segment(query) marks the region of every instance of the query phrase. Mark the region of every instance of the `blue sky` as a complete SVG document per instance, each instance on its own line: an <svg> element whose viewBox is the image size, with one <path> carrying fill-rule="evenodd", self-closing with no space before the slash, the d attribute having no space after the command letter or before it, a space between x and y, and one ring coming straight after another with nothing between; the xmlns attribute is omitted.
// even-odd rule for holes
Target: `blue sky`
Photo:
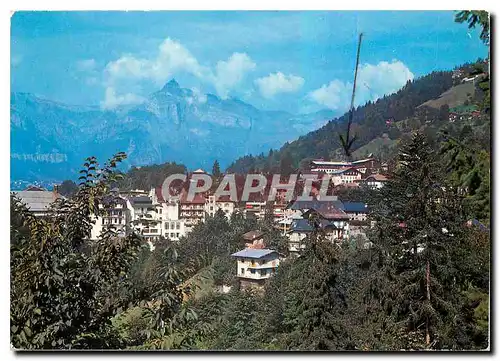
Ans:
<svg viewBox="0 0 500 361"><path fill-rule="evenodd" d="M361 31L365 33L362 45L358 104L395 91L407 81L435 70L450 69L455 66L487 55L487 48L479 40L478 31L469 31L465 24L454 24L452 11L438 11L375 12L371 11L331 12L215 12L101 12L16 12L11 19L11 91L30 92L52 100L73 104L98 105L107 109L138 103L173 77L184 87L194 89L198 94L213 93L223 98L238 97L260 108L296 112L310 112L325 108L343 111L348 107L355 57L357 34Z"/></svg>

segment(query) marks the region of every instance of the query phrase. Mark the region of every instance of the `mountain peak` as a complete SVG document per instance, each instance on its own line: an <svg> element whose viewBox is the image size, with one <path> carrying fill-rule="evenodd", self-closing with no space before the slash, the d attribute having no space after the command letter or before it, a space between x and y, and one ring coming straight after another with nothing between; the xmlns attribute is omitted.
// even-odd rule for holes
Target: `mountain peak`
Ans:
<svg viewBox="0 0 500 361"><path fill-rule="evenodd" d="M177 91L180 89L180 85L174 78L172 79L166 83L162 89L162 91L173 91L171 90Z"/></svg>

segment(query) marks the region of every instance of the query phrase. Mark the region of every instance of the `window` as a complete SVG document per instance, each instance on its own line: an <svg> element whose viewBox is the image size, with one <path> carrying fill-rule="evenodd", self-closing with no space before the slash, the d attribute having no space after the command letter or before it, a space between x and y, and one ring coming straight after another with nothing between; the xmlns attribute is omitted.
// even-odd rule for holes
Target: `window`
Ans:
<svg viewBox="0 0 500 361"><path fill-rule="evenodd" d="M256 270L254 269L252 269L250 270L251 274L255 274L256 272Z"/></svg>
<svg viewBox="0 0 500 361"><path fill-rule="evenodd" d="M244 268L240 268L240 274L244 274Z"/></svg>
<svg viewBox="0 0 500 361"><path fill-rule="evenodd" d="M179 238L179 233L176 233L176 238Z"/></svg>
<svg viewBox="0 0 500 361"><path fill-rule="evenodd" d="M180 222L177 222L176 225L176 229L179 230L180 228Z"/></svg>

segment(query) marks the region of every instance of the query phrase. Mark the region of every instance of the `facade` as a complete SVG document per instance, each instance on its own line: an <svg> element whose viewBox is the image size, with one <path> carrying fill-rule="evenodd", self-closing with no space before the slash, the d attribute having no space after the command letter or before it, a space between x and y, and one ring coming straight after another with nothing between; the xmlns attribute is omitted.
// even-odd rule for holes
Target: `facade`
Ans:
<svg viewBox="0 0 500 361"><path fill-rule="evenodd" d="M276 273L280 261L278 252L268 249L249 249L248 248L230 255L235 258L237 262L237 275L240 281L241 288L245 288L253 286L262 286L266 280Z"/></svg>
<svg viewBox="0 0 500 361"><path fill-rule="evenodd" d="M245 208L244 213L246 218L253 217L257 218L258 219L263 219L265 215L266 207L266 202L264 201L249 201L245 203Z"/></svg>
<svg viewBox="0 0 500 361"><path fill-rule="evenodd" d="M131 197L129 200L132 207L132 225L135 231L136 231L147 239L153 241L158 240L162 233L162 224L161 219L158 218L157 204L153 204L151 197L147 196L138 196L136 197Z"/></svg>
<svg viewBox="0 0 500 361"><path fill-rule="evenodd" d="M186 229L186 233L190 232L193 227L200 222L203 222L205 219L205 205L206 201L204 195L198 193L194 196L193 200L187 200L187 196L186 191L182 193L180 202L179 207L180 208L179 215L179 219L183 221Z"/></svg>
<svg viewBox="0 0 500 361"><path fill-rule="evenodd" d="M334 186L355 183L362 179L362 174L355 166L350 168L345 168L337 170L333 170L330 174L331 174L331 180Z"/></svg>
<svg viewBox="0 0 500 361"><path fill-rule="evenodd" d="M349 168L355 168L362 174L369 174L375 172L379 167L379 162L370 154L368 158L354 161L351 162L347 161L326 161L322 159L314 160L311 163L311 173L319 173L323 172L328 174L332 174L339 170Z"/></svg>
<svg viewBox="0 0 500 361"><path fill-rule="evenodd" d="M222 210L225 214L228 220L234 212L235 208L235 203L230 200L228 196L223 196L216 200L214 195L209 195L205 204L205 212L209 215L213 217L218 210Z"/></svg>
<svg viewBox="0 0 500 361"><path fill-rule="evenodd" d="M91 231L91 239L94 240L98 239L102 232L106 229L111 228L116 232L118 236L125 236L128 234L130 225L132 218L132 214L133 210L130 202L126 198L118 196L112 196L104 199L102 204L99 204L99 208L102 214L93 217L94 224Z"/></svg>

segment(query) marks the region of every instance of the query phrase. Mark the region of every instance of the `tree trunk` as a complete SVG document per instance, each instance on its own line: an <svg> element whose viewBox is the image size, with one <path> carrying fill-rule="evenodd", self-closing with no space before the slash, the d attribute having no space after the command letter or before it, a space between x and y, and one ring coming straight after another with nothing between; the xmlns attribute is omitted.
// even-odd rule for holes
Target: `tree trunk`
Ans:
<svg viewBox="0 0 500 361"><path fill-rule="evenodd" d="M426 274L426 281L427 295L427 299L430 303L430 265L429 261L427 261ZM426 345L429 346L430 342L429 323L429 318L427 315L426 322Z"/></svg>

